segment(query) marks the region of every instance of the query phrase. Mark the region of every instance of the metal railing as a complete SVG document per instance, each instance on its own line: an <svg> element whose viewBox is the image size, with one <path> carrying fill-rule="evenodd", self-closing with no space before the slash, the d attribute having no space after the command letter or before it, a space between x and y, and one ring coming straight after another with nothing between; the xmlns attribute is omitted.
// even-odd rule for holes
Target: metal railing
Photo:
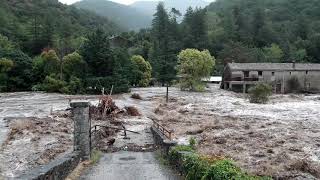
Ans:
<svg viewBox="0 0 320 180"><path fill-rule="evenodd" d="M153 123L153 126L166 137L170 140L172 140L172 136L173 132L172 130L169 130L160 124L155 120L152 119Z"/></svg>

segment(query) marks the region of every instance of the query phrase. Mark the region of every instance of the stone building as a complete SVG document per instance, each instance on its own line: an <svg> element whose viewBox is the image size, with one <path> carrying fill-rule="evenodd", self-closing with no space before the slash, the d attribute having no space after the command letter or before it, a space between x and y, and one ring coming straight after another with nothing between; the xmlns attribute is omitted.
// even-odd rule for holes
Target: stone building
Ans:
<svg viewBox="0 0 320 180"><path fill-rule="evenodd" d="M223 77L222 88L237 91L247 92L248 88L260 82L265 82L271 84L275 93L284 93L291 92L293 88L300 91L311 92L320 92L320 64L293 63L229 63L224 67Z"/></svg>

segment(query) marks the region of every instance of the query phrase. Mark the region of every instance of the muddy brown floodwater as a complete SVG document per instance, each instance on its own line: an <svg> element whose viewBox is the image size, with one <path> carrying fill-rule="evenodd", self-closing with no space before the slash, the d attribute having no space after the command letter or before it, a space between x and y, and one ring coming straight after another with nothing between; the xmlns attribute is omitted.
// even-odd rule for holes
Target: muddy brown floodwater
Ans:
<svg viewBox="0 0 320 180"><path fill-rule="evenodd" d="M0 93L0 150L0 180L2 176L6 178L16 177L21 173L29 169L39 165L46 164L57 156L67 152L72 146L72 140L73 124L70 118L67 118L65 109L69 108L69 99L88 99L94 101L98 98L94 96L70 96L58 94L23 92L18 93Z"/></svg>
<svg viewBox="0 0 320 180"><path fill-rule="evenodd" d="M239 167L250 173L258 175L268 175L276 178L291 179L320 179L320 95L273 95L268 103L263 105L251 104L245 95L222 90L215 85L210 85L207 92L201 93L181 92L178 88L170 88L170 103L166 104L164 97L166 89L158 87L132 89L132 93L138 93L143 100L132 99L128 93L112 97L120 108L127 106L135 106L143 116L129 118L125 117L119 118L129 130L139 131L142 135L129 134L132 139L124 140L120 133L115 136L116 140L114 145L124 151L132 145L144 148L153 142L147 129L152 125L149 117L158 119L163 125L174 130L174 138L181 144L187 144L190 137L196 137L198 152L206 155L221 156L233 159ZM72 145L72 122L64 110L69 107L69 98L87 99L96 104L98 100L98 96L69 96L57 94L37 93L7 93L1 94L0 109L0 141L2 145L0 151L0 176L13 177L20 173L40 164L45 164L55 157L67 152Z"/></svg>
<svg viewBox="0 0 320 180"><path fill-rule="evenodd" d="M181 92L175 88L171 89L171 103L167 104L161 102L155 110L158 119L166 126L174 130L176 139L182 144L187 144L190 137L196 137L198 144L197 149L201 154L217 156L221 156L233 159L240 167L252 174L271 176L275 178L292 179L316 179L320 178L320 95L273 95L269 103L261 105L249 103L245 95L222 90L217 86L213 85L204 93L195 93Z"/></svg>

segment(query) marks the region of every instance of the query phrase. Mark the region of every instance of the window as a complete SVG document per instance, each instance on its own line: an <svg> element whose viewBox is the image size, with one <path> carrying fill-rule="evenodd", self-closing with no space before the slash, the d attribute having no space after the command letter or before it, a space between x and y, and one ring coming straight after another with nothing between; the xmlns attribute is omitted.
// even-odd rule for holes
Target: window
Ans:
<svg viewBox="0 0 320 180"><path fill-rule="evenodd" d="M261 76L262 76L263 72L262 71L258 71L258 75Z"/></svg>
<svg viewBox="0 0 320 180"><path fill-rule="evenodd" d="M276 75L275 74L275 72L272 72L272 76Z"/></svg>
<svg viewBox="0 0 320 180"><path fill-rule="evenodd" d="M249 77L249 71L244 71L244 77Z"/></svg>
<svg viewBox="0 0 320 180"><path fill-rule="evenodd" d="M306 71L306 75L307 74L310 72Z"/></svg>

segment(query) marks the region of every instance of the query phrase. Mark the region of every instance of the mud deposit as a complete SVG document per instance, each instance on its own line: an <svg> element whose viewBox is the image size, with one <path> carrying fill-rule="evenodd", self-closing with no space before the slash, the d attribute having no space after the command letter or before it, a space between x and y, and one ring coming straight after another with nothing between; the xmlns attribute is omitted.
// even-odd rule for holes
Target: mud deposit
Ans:
<svg viewBox="0 0 320 180"><path fill-rule="evenodd" d="M316 179L320 178L320 102L319 95L274 95L269 103L264 105L250 104L244 95L218 89L216 86L211 86L207 93L192 93L180 92L176 89L172 89L172 100L169 104L161 103L155 110L158 119L169 128L174 130L176 138L180 144L187 144L190 137L196 137L198 144L197 148L199 152L206 155L221 156L233 159L242 168L252 174L271 176L275 178L294 179Z"/></svg>

